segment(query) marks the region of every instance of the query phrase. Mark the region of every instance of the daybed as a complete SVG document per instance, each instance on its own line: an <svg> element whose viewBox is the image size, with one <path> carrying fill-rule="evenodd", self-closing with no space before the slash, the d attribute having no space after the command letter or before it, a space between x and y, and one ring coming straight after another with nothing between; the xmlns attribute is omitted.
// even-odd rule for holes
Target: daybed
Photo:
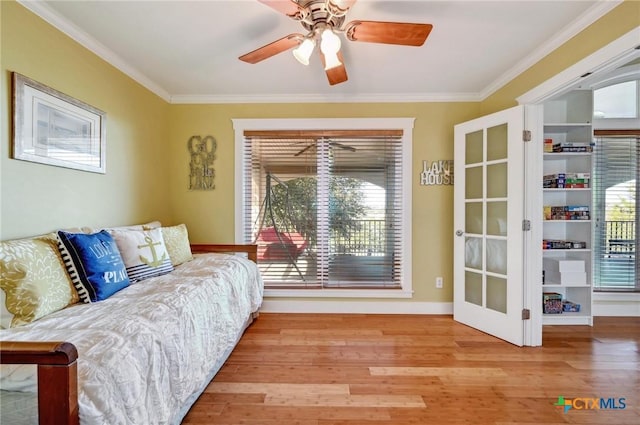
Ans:
<svg viewBox="0 0 640 425"><path fill-rule="evenodd" d="M13 404L16 395L23 399L31 393L34 401L36 366L16 366L12 364L37 365L37 408L40 424L179 424L189 409L228 357L246 328L256 316L262 301L263 285L256 263L257 250L255 245L190 245L194 258L178 265L169 273L137 281L98 302L75 303L25 324L0 330L0 350L3 373L0 383L12 392L2 391L2 411L5 422L29 417ZM218 252L244 252L246 256L214 253Z"/></svg>

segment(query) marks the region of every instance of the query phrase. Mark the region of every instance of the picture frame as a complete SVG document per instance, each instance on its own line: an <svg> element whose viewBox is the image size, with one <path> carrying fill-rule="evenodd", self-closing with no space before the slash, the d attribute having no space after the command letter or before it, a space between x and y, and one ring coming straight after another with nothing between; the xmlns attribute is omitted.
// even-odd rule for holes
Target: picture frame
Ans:
<svg viewBox="0 0 640 425"><path fill-rule="evenodd" d="M106 113L96 108L18 73L13 71L13 158L21 160L97 173L106 174Z"/></svg>

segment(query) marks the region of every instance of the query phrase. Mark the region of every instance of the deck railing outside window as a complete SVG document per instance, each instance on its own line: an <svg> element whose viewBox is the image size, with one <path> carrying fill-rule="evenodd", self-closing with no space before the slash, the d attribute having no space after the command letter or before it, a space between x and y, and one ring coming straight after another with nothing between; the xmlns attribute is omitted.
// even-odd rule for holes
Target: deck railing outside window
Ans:
<svg viewBox="0 0 640 425"><path fill-rule="evenodd" d="M635 255L635 239L636 241L635 225L635 221L605 221L606 254L611 255L616 255L620 254L627 255Z"/></svg>
<svg viewBox="0 0 640 425"><path fill-rule="evenodd" d="M386 247L385 220L356 220L356 230L351 231L348 237L335 236L331 238L330 249L330 254L341 254L361 256L375 256L384 255Z"/></svg>

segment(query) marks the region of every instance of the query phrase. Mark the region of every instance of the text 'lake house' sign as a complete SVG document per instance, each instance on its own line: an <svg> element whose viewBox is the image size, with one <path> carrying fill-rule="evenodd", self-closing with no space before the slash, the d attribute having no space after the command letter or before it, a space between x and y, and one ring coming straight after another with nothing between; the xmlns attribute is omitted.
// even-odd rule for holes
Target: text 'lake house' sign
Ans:
<svg viewBox="0 0 640 425"><path fill-rule="evenodd" d="M453 160L439 160L430 162L426 160L423 163L423 170L420 174L420 185L454 185L454 175Z"/></svg>

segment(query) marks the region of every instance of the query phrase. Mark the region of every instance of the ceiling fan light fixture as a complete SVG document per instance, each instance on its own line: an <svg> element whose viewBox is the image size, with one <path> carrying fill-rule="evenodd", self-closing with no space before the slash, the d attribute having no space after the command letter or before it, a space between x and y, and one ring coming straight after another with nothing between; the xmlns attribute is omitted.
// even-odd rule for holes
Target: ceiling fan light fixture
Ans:
<svg viewBox="0 0 640 425"><path fill-rule="evenodd" d="M310 38L305 38L301 44L292 51L293 55L300 63L304 65L308 65L310 57L314 49L315 45L315 41Z"/></svg>
<svg viewBox="0 0 640 425"><path fill-rule="evenodd" d="M335 34L331 28L325 28L321 35L321 41L320 48L323 54L328 56L332 55L336 55L339 50L340 50L341 44L340 38Z"/></svg>
<svg viewBox="0 0 640 425"><path fill-rule="evenodd" d="M354 3L352 1L338 0L325 0L325 8L331 15L336 16L345 16L348 11L350 7L350 3Z"/></svg>
<svg viewBox="0 0 640 425"><path fill-rule="evenodd" d="M337 53L338 52L334 53L325 54L325 71L334 68L341 66L342 64L338 57Z"/></svg>

